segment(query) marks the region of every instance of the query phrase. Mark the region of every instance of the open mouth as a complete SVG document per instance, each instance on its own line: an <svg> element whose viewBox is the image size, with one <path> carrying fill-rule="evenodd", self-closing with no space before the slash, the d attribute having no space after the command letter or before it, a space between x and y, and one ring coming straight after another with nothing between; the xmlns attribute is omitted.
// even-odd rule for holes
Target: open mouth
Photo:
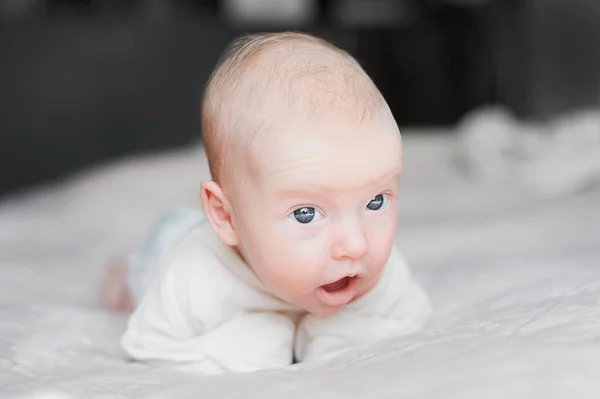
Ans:
<svg viewBox="0 0 600 399"><path fill-rule="evenodd" d="M347 276L337 281L322 286L323 289L329 293L333 293L344 289L348 286L352 277Z"/></svg>
<svg viewBox="0 0 600 399"><path fill-rule="evenodd" d="M331 306L340 306L349 302L354 298L359 277L355 276L346 276L336 281L320 286L317 291L319 299L325 304Z"/></svg>

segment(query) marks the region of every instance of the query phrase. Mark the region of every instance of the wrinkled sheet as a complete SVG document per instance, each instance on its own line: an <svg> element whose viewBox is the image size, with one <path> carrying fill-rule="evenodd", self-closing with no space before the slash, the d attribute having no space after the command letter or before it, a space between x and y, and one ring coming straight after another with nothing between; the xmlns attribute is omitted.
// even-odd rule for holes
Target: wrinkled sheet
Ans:
<svg viewBox="0 0 600 399"><path fill-rule="evenodd" d="M424 135L405 134L405 164L397 241L416 275L431 296L435 307L434 317L424 331L349 354L328 363L294 365L287 369L212 377L192 376L128 361L117 343L126 321L125 316L108 313L98 305L98 294L107 260L123 246L140 238L160 211L197 198L200 181L209 174L200 147L130 158L87 171L62 181L0 202L0 397L79 398L206 398L410 398L599 398L600 390L600 191L597 187L572 197L544 201L504 189L477 185L464 178L454 154L457 142L453 135L430 132Z"/></svg>

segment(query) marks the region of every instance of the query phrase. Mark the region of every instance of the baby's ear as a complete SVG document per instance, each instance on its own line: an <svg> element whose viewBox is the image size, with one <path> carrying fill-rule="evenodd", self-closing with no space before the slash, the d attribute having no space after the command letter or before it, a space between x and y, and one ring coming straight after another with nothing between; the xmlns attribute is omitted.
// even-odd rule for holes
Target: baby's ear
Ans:
<svg viewBox="0 0 600 399"><path fill-rule="evenodd" d="M215 181L204 181L201 186L201 192L206 215L213 228L221 240L227 245L232 246L236 246L239 242L233 223L231 212L231 206L222 189Z"/></svg>

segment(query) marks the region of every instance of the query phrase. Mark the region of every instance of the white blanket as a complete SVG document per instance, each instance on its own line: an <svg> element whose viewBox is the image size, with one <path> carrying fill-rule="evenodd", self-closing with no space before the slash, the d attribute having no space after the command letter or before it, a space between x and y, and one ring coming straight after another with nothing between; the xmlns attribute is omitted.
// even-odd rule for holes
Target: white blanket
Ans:
<svg viewBox="0 0 600 399"><path fill-rule="evenodd" d="M198 398L365 398L376 399L405 397L457 399L479 398L599 398L600 390L600 190L593 190L567 199L540 201L515 192L478 186L463 179L453 162L454 137L433 135L405 136L405 174L403 178L398 242L413 271L434 300L435 313L432 322L422 333L386 342L362 352L353 353L325 364L294 366L284 370L213 377L195 377L127 361L117 341L124 328L125 317L106 312L98 304L98 292L107 258L144 232L158 212L196 198L200 181L208 173L199 148L126 160L84 173L69 180L0 202L0 397L11 397L86 398Z"/></svg>

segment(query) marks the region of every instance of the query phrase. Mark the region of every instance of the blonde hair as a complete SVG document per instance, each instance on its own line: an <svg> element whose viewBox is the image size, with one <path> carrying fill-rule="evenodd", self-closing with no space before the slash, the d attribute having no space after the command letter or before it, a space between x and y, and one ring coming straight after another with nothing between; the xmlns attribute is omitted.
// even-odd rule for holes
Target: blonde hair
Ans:
<svg viewBox="0 0 600 399"><path fill-rule="evenodd" d="M355 119L358 123L383 110L390 111L378 89L356 60L346 52L324 40L308 34L292 32L245 35L234 40L225 50L207 83L201 106L202 136L213 180L220 183L225 175L246 156L249 142L258 132L268 129L273 116L291 111L295 115L311 116L314 112L341 112L346 117Z"/></svg>

